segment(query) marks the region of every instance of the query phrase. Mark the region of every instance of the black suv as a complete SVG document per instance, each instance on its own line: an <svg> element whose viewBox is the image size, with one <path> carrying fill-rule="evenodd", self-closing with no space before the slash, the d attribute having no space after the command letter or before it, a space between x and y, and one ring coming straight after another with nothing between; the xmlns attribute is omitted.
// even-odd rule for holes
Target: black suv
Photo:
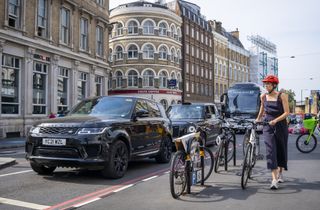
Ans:
<svg viewBox="0 0 320 210"><path fill-rule="evenodd" d="M148 157L155 158L158 163L166 163L170 161L172 148L172 140L170 122L162 105L144 98L115 96L113 97L100 97L84 100L74 107L66 117L47 120L37 123L31 129L26 142L26 157L30 162L32 169L39 174L50 174L58 167L70 167L96 169L102 171L103 176L110 178L118 178L123 177L127 169L128 161L134 158L143 158Z"/></svg>
<svg viewBox="0 0 320 210"><path fill-rule="evenodd" d="M219 119L219 113L217 108L215 104L207 103L184 103L182 104L178 104L170 106L167 111L167 115L172 122L173 138L176 138L196 131L197 127L200 126L204 128L205 132L202 134L205 140L205 145L214 144L217 136L221 133L221 122Z"/></svg>

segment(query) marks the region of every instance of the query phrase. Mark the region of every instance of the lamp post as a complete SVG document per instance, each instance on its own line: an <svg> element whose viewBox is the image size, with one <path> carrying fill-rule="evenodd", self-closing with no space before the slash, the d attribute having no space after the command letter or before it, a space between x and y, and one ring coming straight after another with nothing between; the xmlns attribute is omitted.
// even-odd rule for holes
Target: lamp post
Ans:
<svg viewBox="0 0 320 210"><path fill-rule="evenodd" d="M301 89L301 104L302 106L303 96L303 91L308 91L308 89Z"/></svg>

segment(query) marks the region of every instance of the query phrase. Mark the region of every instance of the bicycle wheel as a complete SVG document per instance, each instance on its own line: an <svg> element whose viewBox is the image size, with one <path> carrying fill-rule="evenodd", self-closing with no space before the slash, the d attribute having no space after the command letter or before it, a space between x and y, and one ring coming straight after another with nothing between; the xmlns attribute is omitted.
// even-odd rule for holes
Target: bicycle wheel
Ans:
<svg viewBox="0 0 320 210"><path fill-rule="evenodd" d="M234 150L235 146L236 138L234 134L229 134L231 135L227 138L229 139L228 142L228 153L227 157L229 158L227 158L228 164L234 157Z"/></svg>
<svg viewBox="0 0 320 210"><path fill-rule="evenodd" d="M247 185L248 179L250 175L252 165L251 162L251 157L252 145L250 144L248 144L244 159L243 161L242 168L241 185L242 189L245 189Z"/></svg>
<svg viewBox="0 0 320 210"><path fill-rule="evenodd" d="M317 140L315 136L313 135L310 136L310 139L308 143L309 134L303 134L299 136L296 141L296 146L299 151L303 153L309 153L313 151L316 148L317 144Z"/></svg>
<svg viewBox="0 0 320 210"><path fill-rule="evenodd" d="M243 140L243 155L245 155L246 149L248 144L250 140L250 133L248 129L245 133Z"/></svg>
<svg viewBox="0 0 320 210"><path fill-rule="evenodd" d="M202 181L205 181L209 178L212 173L214 165L214 156L212 152L209 148L205 147L204 148L204 167L203 165L204 169L204 180ZM198 182L200 183L202 180L201 178Z"/></svg>
<svg viewBox="0 0 320 210"><path fill-rule="evenodd" d="M217 173L220 166L223 165L224 165L223 158L223 148L224 148L223 144L224 146L223 142L221 142L218 147L218 151L217 149L215 156L215 160L214 171Z"/></svg>
<svg viewBox="0 0 320 210"><path fill-rule="evenodd" d="M187 183L186 174L186 170L185 166L186 162L186 156L185 152L181 151L177 151L174 155L172 159L170 170L170 190L173 198L177 199L184 191L186 187Z"/></svg>

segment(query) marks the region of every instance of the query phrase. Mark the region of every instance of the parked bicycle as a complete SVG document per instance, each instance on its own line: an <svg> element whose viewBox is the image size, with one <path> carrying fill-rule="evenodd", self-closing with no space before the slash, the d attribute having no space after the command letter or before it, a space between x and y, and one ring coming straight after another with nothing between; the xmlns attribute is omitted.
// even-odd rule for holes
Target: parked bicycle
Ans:
<svg viewBox="0 0 320 210"><path fill-rule="evenodd" d="M264 122L256 122L242 119L241 121L246 122L251 124L252 125L248 128L248 132L250 132L250 137L248 142L246 146L246 150L244 158L242 165L241 184L242 189L245 189L247 185L248 180L251 176L252 170L255 165L257 160L259 159L263 159L263 157L260 153L259 135L257 133L257 129L258 125L268 125L268 123Z"/></svg>
<svg viewBox="0 0 320 210"><path fill-rule="evenodd" d="M188 134L184 136L178 138L174 140L177 151L174 155L171 162L170 173L170 188L172 196L176 199L186 191L189 195L191 191L191 186L198 184L204 185L204 183L209 177L213 171L214 161L213 154L209 148L203 146L202 129L199 127L195 133Z"/></svg>
<svg viewBox="0 0 320 210"><path fill-rule="evenodd" d="M303 153L309 153L313 151L316 148L317 144L317 139L315 135L316 135L320 136L320 117L318 116L313 118L304 120L303 123L305 128L310 132L303 134L299 135L296 141L296 146L299 151Z"/></svg>
<svg viewBox="0 0 320 210"><path fill-rule="evenodd" d="M228 169L228 164L235 156L235 149L236 137L235 132L233 128L233 125L231 124L226 120L221 118L220 120L223 122L221 134L217 137L216 141L218 148L217 146L217 151L215 155L215 166L214 171L217 173L220 166L224 166L225 171L229 170Z"/></svg>

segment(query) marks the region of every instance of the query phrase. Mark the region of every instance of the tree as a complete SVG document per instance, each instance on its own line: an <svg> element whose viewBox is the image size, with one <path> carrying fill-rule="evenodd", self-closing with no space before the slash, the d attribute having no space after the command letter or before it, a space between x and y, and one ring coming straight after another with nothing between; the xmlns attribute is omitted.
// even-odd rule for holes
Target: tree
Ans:
<svg viewBox="0 0 320 210"><path fill-rule="evenodd" d="M281 89L280 92L286 93L288 95L289 109L292 114L294 111L295 100L295 96L296 96L294 91L290 89L289 90Z"/></svg>

